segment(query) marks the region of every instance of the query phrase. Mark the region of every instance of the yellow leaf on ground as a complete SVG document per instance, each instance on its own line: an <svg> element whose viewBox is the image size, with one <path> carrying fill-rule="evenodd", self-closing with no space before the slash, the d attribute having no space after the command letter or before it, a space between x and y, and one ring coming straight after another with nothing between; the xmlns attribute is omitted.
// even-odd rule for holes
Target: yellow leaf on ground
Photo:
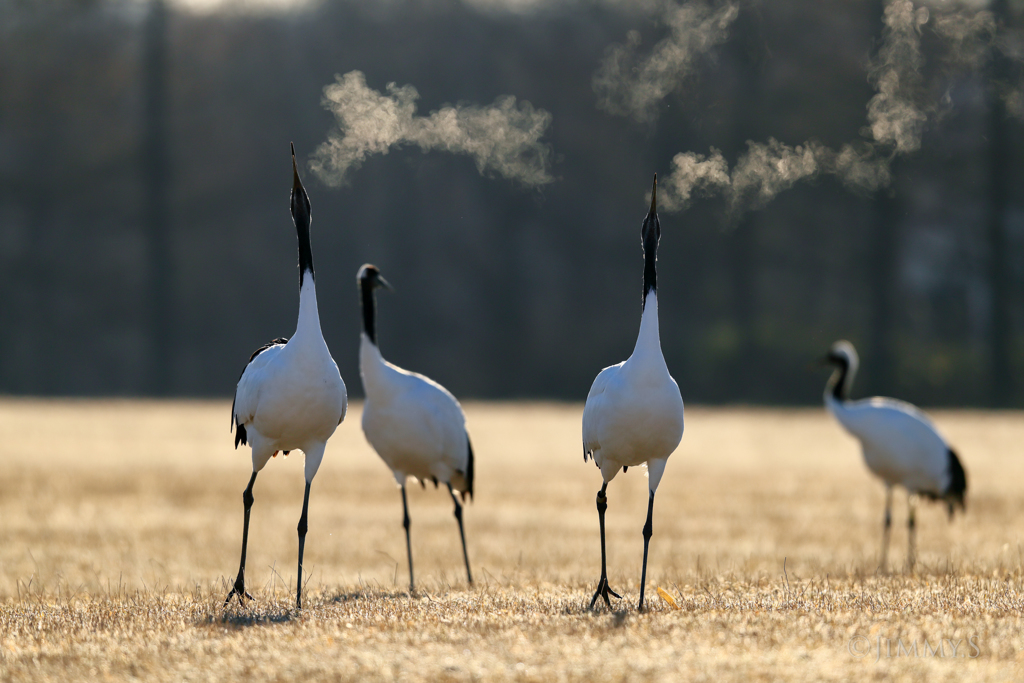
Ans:
<svg viewBox="0 0 1024 683"><path fill-rule="evenodd" d="M674 609L680 609L673 597L667 592L661 588L657 586L656 590L659 596Z"/></svg>

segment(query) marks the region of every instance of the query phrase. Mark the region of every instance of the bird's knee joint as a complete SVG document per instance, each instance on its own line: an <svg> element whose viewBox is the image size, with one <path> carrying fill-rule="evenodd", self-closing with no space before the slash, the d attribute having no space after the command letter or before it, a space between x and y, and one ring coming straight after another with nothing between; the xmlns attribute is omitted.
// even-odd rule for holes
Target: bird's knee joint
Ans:
<svg viewBox="0 0 1024 683"><path fill-rule="evenodd" d="M254 497L250 489L247 488L243 493L243 503L246 508L250 508L254 501Z"/></svg>
<svg viewBox="0 0 1024 683"><path fill-rule="evenodd" d="M403 518L403 525L404 529L408 530L410 528L411 524L411 520L409 516L405 515Z"/></svg>
<svg viewBox="0 0 1024 683"><path fill-rule="evenodd" d="M456 505L453 513L456 519L461 522L463 518L463 510L461 505Z"/></svg>
<svg viewBox="0 0 1024 683"><path fill-rule="evenodd" d="M653 534L653 528L652 522L648 521L643 528L643 536L646 541L650 539Z"/></svg>
<svg viewBox="0 0 1024 683"><path fill-rule="evenodd" d="M603 490L598 492L596 499L597 508L600 512L604 512L607 507L607 496Z"/></svg>
<svg viewBox="0 0 1024 683"><path fill-rule="evenodd" d="M297 532L300 537L305 537L307 533L308 527L306 519L301 519L297 527Z"/></svg>

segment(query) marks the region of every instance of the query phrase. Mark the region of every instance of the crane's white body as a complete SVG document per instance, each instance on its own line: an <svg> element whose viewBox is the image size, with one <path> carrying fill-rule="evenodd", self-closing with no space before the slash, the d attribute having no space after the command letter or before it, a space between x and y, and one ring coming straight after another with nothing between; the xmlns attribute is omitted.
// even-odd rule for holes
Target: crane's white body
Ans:
<svg viewBox="0 0 1024 683"><path fill-rule="evenodd" d="M611 481L623 467L647 464L650 493L656 492L665 469L668 458L680 443L684 428L684 406L678 386L667 369L660 343L656 292L652 290L647 295L636 346L630 357L622 363L605 368L596 377L588 396L583 415L583 452L592 456L606 483Z"/></svg>
<svg viewBox="0 0 1024 683"><path fill-rule="evenodd" d="M468 468L469 447L464 414L457 399L441 385L422 375L402 369L384 360L377 345L370 340L366 333L361 334L360 369L365 395L362 419L362 427L368 441L391 470L400 487L410 476L422 481L433 480L448 483L457 491L466 491L465 474Z"/></svg>
<svg viewBox="0 0 1024 683"><path fill-rule="evenodd" d="M347 394L344 382L323 338L318 315L314 278L307 273L301 289L298 322L295 334L284 344L272 345L255 356L246 367L236 387L234 416L237 424L244 426L252 452L253 472L259 472L276 452L298 449L305 454L305 479L311 482L321 463L327 442L347 413Z"/></svg>
<svg viewBox="0 0 1024 683"><path fill-rule="evenodd" d="M950 486L952 474L949 470L950 447L926 415L912 405L895 399L876 397L853 401L839 400L828 390L825 395L825 405L841 425L861 443L865 463L871 472L890 486L901 485L909 492L941 497Z"/></svg>

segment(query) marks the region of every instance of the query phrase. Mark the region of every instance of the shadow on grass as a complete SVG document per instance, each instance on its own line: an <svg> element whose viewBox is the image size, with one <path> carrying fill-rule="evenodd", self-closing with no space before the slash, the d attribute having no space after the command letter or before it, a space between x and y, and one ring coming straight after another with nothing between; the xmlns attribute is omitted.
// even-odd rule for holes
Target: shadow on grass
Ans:
<svg viewBox="0 0 1024 683"><path fill-rule="evenodd" d="M421 597L421 593L417 592L410 594L408 590L397 590L387 591L385 590L373 591L366 589L336 594L333 598L326 598L325 601L334 604L338 604L361 599L370 599L398 601L405 601Z"/></svg>
<svg viewBox="0 0 1024 683"><path fill-rule="evenodd" d="M274 600L261 605L257 600L251 600L246 604L239 604L225 605L208 614L200 621L201 625L212 626L217 625L241 628L290 623L299 619L302 615L303 611Z"/></svg>
<svg viewBox="0 0 1024 683"><path fill-rule="evenodd" d="M237 612L225 612L219 615L208 615L203 624L208 625L220 625L241 628L290 623L298 618L301 613L296 610L273 611L267 610L248 610Z"/></svg>

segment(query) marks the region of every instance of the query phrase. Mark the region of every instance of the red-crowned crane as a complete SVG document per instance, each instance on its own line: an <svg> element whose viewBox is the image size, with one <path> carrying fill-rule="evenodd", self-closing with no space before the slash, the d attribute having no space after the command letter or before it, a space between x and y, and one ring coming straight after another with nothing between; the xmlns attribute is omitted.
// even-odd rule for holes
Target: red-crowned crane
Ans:
<svg viewBox="0 0 1024 683"><path fill-rule="evenodd" d="M232 409L232 422L236 429L235 446L249 444L252 454L252 475L243 494L244 520L240 567L235 583L225 601L225 606L236 593L241 601L251 597L245 590L245 567L250 511L254 500L252 491L257 475L275 454L298 449L304 453L305 490L301 516L298 525L298 565L296 605L302 607L302 570L310 488L322 460L327 442L345 416L347 408L346 387L322 335L318 311L310 236L311 213L309 199L300 181L292 146L293 184L291 195L291 213L298 236L299 272L299 310L296 330L290 339L276 339L253 353L237 384Z"/></svg>
<svg viewBox="0 0 1024 683"><path fill-rule="evenodd" d="M857 352L850 342L841 340L833 344L823 361L836 367L826 386L824 401L827 408L847 431L861 442L864 460L869 470L883 481L886 487L886 496L880 568L886 568L891 522L892 491L894 486L903 486L908 493L908 567L913 568L915 561L915 497L919 495L930 499L946 501L950 520L957 506L965 510L966 474L958 457L926 415L913 405L890 398L874 397L854 401L848 398L859 363Z"/></svg>
<svg viewBox="0 0 1024 683"><path fill-rule="evenodd" d="M610 609L609 595L620 597L608 586L604 519L607 506L606 486L620 470L625 471L627 467L645 464L648 472L649 495L647 519L643 529L644 553L638 610L643 611L649 541L653 532L652 525L654 498L669 457L680 443L684 427L683 401L677 384L668 371L661 347L657 303L656 258L661 232L656 203L657 180L655 176L650 209L642 224L641 234L645 262L640 330L633 353L625 362L604 369L597 376L588 395L582 421L584 461L590 456L602 472L603 484L597 496L601 541L602 570L598 586L590 604L591 609L600 596Z"/></svg>
<svg viewBox="0 0 1024 683"><path fill-rule="evenodd" d="M378 346L376 328L375 290L380 287L391 288L376 266L365 263L358 272L357 280L361 296L363 323L360 350L360 370L365 396L361 426L368 441L392 472L401 489L403 506L403 524L406 534L410 593L414 590L413 566L406 486L407 477L415 477L423 484L428 480L445 483L454 504L454 515L458 522L468 582L473 584L463 525L463 508L455 492L459 492L463 501L473 495L474 475L474 456L461 407L455 397L442 386L425 376L402 369L384 360Z"/></svg>

